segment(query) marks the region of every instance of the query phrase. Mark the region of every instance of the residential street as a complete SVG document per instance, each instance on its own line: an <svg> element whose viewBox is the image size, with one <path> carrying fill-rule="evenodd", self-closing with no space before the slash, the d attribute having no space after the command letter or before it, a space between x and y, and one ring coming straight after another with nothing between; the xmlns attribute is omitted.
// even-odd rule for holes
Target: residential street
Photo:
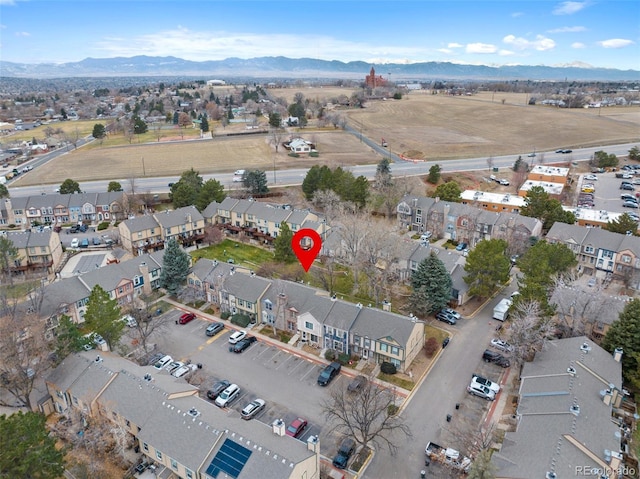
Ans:
<svg viewBox="0 0 640 479"><path fill-rule="evenodd" d="M490 301L470 319L463 320L450 329L456 331L449 344L414 395L402 413L413 434L411 439L400 438L397 442L399 449L395 456L391 456L386 448L378 451L362 478L369 479L390 478L420 478L420 470L426 470L428 477L435 477L435 467L425 468L425 446L430 440L446 447L463 448L458 444L443 444L441 432L443 427L455 427L456 416L465 413L463 408L459 411L455 410L455 403L461 403L466 399L472 401L472 405L487 406L480 399L471 397L466 393L466 388L473 373L485 365L481 358L490 341L496 334L495 328L500 323L491 319L493 308L501 298L509 295L516 288L513 284ZM489 365L497 375L506 371L496 365ZM446 422L447 414L452 414L453 418L451 424Z"/></svg>

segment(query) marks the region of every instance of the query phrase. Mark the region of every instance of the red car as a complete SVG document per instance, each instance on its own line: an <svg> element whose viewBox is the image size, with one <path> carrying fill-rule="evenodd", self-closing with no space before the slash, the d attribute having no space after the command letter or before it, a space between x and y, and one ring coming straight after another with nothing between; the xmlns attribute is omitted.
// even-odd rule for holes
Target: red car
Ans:
<svg viewBox="0 0 640 479"><path fill-rule="evenodd" d="M191 313L184 313L179 319L179 324L186 324L196 318L195 314Z"/></svg>
<svg viewBox="0 0 640 479"><path fill-rule="evenodd" d="M297 438L302 434L307 425L307 421L302 418L297 418L287 427L286 431L286 435Z"/></svg>

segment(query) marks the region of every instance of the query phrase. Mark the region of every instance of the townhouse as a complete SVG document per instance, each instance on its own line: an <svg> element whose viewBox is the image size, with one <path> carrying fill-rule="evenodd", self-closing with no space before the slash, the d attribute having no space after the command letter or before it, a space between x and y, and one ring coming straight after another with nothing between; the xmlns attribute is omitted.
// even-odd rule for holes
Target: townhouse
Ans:
<svg viewBox="0 0 640 479"><path fill-rule="evenodd" d="M547 342L542 352L537 352L533 361L524 364L521 372L514 432L506 432L501 449L493 454L491 460L496 468L495 477L499 479L544 478L587 476L618 478L622 459L621 439L626 434L623 422L615 414L623 399L621 358L623 351L617 349L613 356L583 336Z"/></svg>
<svg viewBox="0 0 640 479"><path fill-rule="evenodd" d="M140 255L152 251L158 251L164 248L165 242L174 237L182 246L187 247L203 241L204 235L205 219L194 205L181 208L137 217L125 220L118 225L121 243L123 248L135 255Z"/></svg>
<svg viewBox="0 0 640 479"><path fill-rule="evenodd" d="M83 323L90 294L95 285L100 285L109 295L111 299L116 299L120 306L130 305L137 296L149 294L160 287L159 283L162 264L163 250L155 253L138 256L132 259L118 263L113 263L73 277L62 279L45 286L39 312L40 317L46 318L47 329L50 333L57 326L61 315L68 315L75 323Z"/></svg>
<svg viewBox="0 0 640 479"><path fill-rule="evenodd" d="M323 236L329 229L324 220L309 210L302 210L292 209L285 205L276 205L250 200L236 199L228 197L219 203L213 202L202 212L208 224L220 225L230 236L244 236L262 243L271 244L280 233L281 225L286 222L288 226L294 233L303 228L311 228Z"/></svg>
<svg viewBox="0 0 640 479"><path fill-rule="evenodd" d="M150 460L165 467L172 476L187 479L212 479L223 476L251 479L258 477L269 479L301 478L318 479L320 475L320 445L317 437L313 436L305 443L287 436L283 428L274 423L270 428L257 421L245 421L236 415L232 416L198 396L198 388L172 376L166 371L159 371L151 366L141 366L109 353L82 352L68 357L48 376L46 383L52 404L49 408L68 418L86 420L87 428L96 427L91 418L101 418L123 431Z"/></svg>
<svg viewBox="0 0 640 479"><path fill-rule="evenodd" d="M501 212L519 213L522 208L526 204L524 198L518 195L514 195L507 193L498 193L486 192L475 190L466 190L461 193L461 203L490 211Z"/></svg>
<svg viewBox="0 0 640 479"><path fill-rule="evenodd" d="M474 207L468 204L454 203L442 201L437 198L406 196L401 200L396 209L398 222L402 228L418 233L432 232L435 237L449 239L453 241L465 242L472 246L483 239L504 239L513 244L525 244L533 237L537 238L541 236L542 230L542 224L538 219L522 216L518 214L498 211L494 212Z"/></svg>
<svg viewBox="0 0 640 479"><path fill-rule="evenodd" d="M193 267L187 283L204 291L208 301L215 304L223 311L243 313L264 324L272 324L275 328L292 333L294 342L298 340L322 349L331 349L346 355L357 355L364 359L377 363L391 362L401 371L406 370L424 345L424 323L413 318L409 318L389 312L346 302L336 297L329 297L328 293L294 282L261 278L252 273L228 264L204 259L200 259Z"/></svg>
<svg viewBox="0 0 640 479"><path fill-rule="evenodd" d="M616 233L597 228L587 228L577 225L555 222L545 238L551 243L562 243L574 252L578 261L578 271L584 274L591 275L604 281L615 279L624 282L626 286L636 290L640 289L640 238L635 236Z"/></svg>
<svg viewBox="0 0 640 479"><path fill-rule="evenodd" d="M122 203L125 192L104 192L102 193L63 194L50 194L34 196L10 198L5 198L0 209L0 225L15 225L24 230L39 225L50 225L61 226L65 224L90 223L96 223L106 221L118 220L122 218Z"/></svg>
<svg viewBox="0 0 640 479"><path fill-rule="evenodd" d="M61 263L63 256L63 248L58 233L50 230L46 230L41 232L30 231L12 232L7 232L3 233L16 249L17 253L8 266L13 274L28 274L32 272L44 274L52 274Z"/></svg>

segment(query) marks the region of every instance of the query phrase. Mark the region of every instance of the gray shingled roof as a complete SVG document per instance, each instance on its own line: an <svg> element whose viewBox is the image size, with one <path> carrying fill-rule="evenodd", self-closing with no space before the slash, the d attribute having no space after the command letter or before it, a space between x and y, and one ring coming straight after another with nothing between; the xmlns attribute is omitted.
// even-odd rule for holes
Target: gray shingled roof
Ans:
<svg viewBox="0 0 640 479"><path fill-rule="evenodd" d="M87 287L78 277L74 277L62 279L46 286L44 290L44 297L40 311L43 316L49 317L58 311L62 305L72 304L89 296L90 291Z"/></svg>
<svg viewBox="0 0 640 479"><path fill-rule="evenodd" d="M16 248L41 247L48 247L51 239L52 231L32 232L24 231L26 232L7 232L7 237L13 244Z"/></svg>
<svg viewBox="0 0 640 479"><path fill-rule="evenodd" d="M361 308L356 305L339 300L335 300L324 322L325 325L349 332L361 310Z"/></svg>
<svg viewBox="0 0 640 479"><path fill-rule="evenodd" d="M238 298L247 301L257 304L262 295L269 287L271 283L270 281L261 277L238 273L225 276L224 288Z"/></svg>
<svg viewBox="0 0 640 479"><path fill-rule="evenodd" d="M221 204L215 201L212 201L202 212L203 217L207 219L211 219L215 217L217 215L218 209Z"/></svg>
<svg viewBox="0 0 640 479"><path fill-rule="evenodd" d="M411 319L407 317L373 308L363 307L354 324L351 332L363 337L367 336L372 339L378 340L390 338L403 347L407 345L410 336L415 326L415 322Z"/></svg>
<svg viewBox="0 0 640 479"><path fill-rule="evenodd" d="M149 215L144 215L134 218L125 220L124 223L129 231L132 233L142 232L154 228L158 228L159 224L153 216Z"/></svg>
<svg viewBox="0 0 640 479"><path fill-rule="evenodd" d="M517 432L507 432L502 450L494 455L492 460L499 469L497 477L545 477L546 471L553 471L560 477L575 476L575 465L589 465L597 467L593 460L562 436L568 435L604 461L604 450L616 452L620 450L620 439L616 438L617 426L611 422L611 408L604 403L599 394L611 384L621 390L621 364L615 361L611 355L584 336L547 342L543 351L536 354L535 360L524 365L521 376L520 400L518 406L519 421ZM573 405L579 405L579 412L576 416L569 411ZM576 368L576 376L571 376L566 370L570 367ZM591 349L587 352L580 350L584 343Z"/></svg>
<svg viewBox="0 0 640 479"><path fill-rule="evenodd" d="M185 207L170 211L168 210L163 213L156 213L154 216L159 224L164 228L169 228L184 225L188 222L194 223L203 220L203 216L194 205Z"/></svg>

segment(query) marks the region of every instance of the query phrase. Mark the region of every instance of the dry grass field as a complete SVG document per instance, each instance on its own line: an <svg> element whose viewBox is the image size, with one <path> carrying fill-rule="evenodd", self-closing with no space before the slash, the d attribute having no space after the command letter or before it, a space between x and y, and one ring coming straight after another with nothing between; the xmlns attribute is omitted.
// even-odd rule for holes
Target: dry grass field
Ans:
<svg viewBox="0 0 640 479"><path fill-rule="evenodd" d="M370 101L364 109L342 110L352 126L376 142L385 137L393 153L429 160L443 160L455 158L526 154L534 150L538 151L632 142L640 140L640 107L615 107L603 109L563 109L527 105L528 95L522 94L485 92L469 97L452 97L421 92L412 92L401 100ZM202 174L233 171L238 168L271 170L275 164L278 169L308 167L318 164L347 167L354 164L377 163L381 158L357 138L338 130L315 128L312 120L308 127L297 132L293 129L283 135L282 141L297 134L317 144L319 158L291 158L281 146L277 155L267 134L237 137L216 136L207 140L167 141L174 138L164 138L159 142L107 147L106 145L75 150L17 180L13 185L54 184L69 178L80 180L143 177L143 158L146 176L175 176L192 167ZM355 90L334 87L269 90L272 95L292 99L298 91L310 99L327 100L342 94L350 96ZM232 125L223 130L217 125L213 125L216 135L244 129L243 125Z"/></svg>

